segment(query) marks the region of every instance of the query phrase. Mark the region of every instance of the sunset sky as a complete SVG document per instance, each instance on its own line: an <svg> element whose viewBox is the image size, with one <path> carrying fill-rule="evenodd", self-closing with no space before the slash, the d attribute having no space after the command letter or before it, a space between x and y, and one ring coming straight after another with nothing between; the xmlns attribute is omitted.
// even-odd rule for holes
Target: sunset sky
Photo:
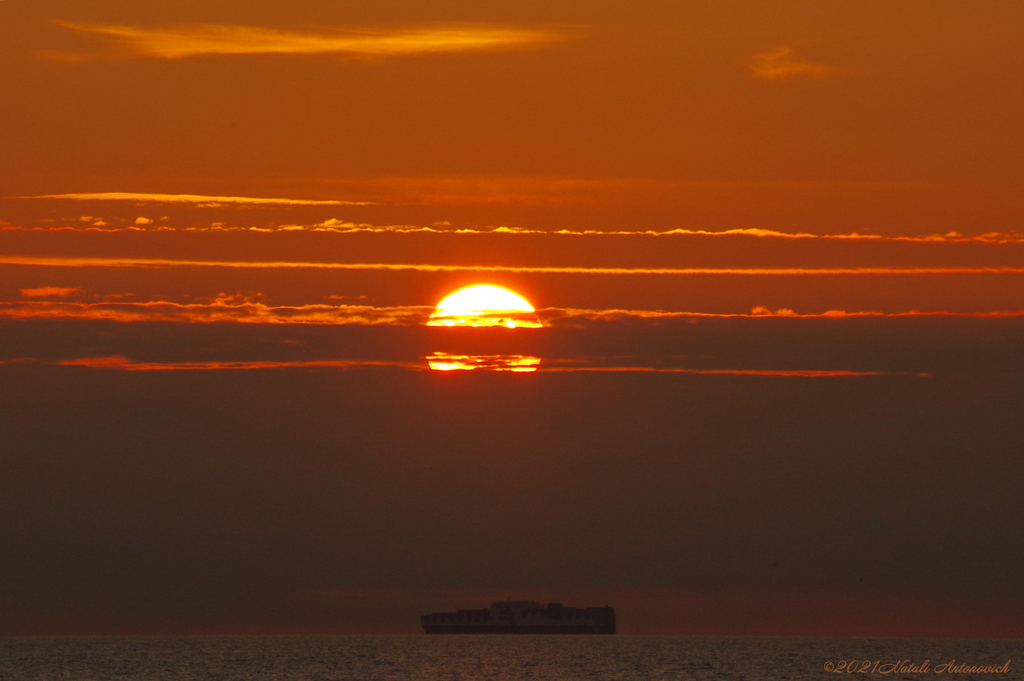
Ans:
<svg viewBox="0 0 1024 681"><path fill-rule="evenodd" d="M1015 0L790 0L436 2L0 0L0 614L0 635L136 633L414 633L424 612L484 606L507 597L616 607L621 633L977 636L1024 637L1024 461L1024 4ZM530 329L428 326L438 301L472 283L505 286L531 303Z"/></svg>

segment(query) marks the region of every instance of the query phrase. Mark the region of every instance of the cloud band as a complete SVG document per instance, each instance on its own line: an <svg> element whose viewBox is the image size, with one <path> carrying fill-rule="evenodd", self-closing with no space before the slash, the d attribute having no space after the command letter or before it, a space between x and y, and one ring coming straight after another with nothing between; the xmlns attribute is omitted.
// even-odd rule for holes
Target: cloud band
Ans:
<svg viewBox="0 0 1024 681"><path fill-rule="evenodd" d="M537 47L571 37L565 30L536 26L484 25L462 24L390 29L357 29L323 28L315 30L284 30L244 25L200 24L144 27L140 26L85 24L57 21L57 25L106 43L113 49L105 54L44 53L39 56L55 60L86 61L107 58L148 58L177 59L207 55L290 54L303 55L332 54L356 58L380 58L437 53L494 51Z"/></svg>
<svg viewBox="0 0 1024 681"><path fill-rule="evenodd" d="M286 205L377 205L371 202L362 202L331 200L312 200L281 198L267 198L181 194L138 193L124 192L105 192L103 193L78 193L17 197L24 199L102 200L123 200L160 203L223 204Z"/></svg>
<svg viewBox="0 0 1024 681"><path fill-rule="evenodd" d="M221 261L121 258L6 256L0 256L0 264L61 267L116 267L120 268L147 267L209 267L267 269L320 269L439 272L495 272L551 274L644 275L765 275L788 276L867 275L946 275L969 274L1024 274L1024 267L847 267L825 268L715 268L711 267L669 268L484 265L409 263L351 263L284 261Z"/></svg>

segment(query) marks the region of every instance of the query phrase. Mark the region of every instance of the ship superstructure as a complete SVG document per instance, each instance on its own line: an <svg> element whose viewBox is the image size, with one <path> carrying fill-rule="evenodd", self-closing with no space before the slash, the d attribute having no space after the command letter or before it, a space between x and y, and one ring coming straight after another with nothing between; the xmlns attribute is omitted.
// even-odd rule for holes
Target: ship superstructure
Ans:
<svg viewBox="0 0 1024 681"><path fill-rule="evenodd" d="M617 631L614 609L608 606L583 608L567 607L560 603L549 603L546 607L534 601L506 601L494 603L487 609L432 613L421 617L421 623L426 633L467 634L487 633L498 634L538 633L549 634L613 634Z"/></svg>

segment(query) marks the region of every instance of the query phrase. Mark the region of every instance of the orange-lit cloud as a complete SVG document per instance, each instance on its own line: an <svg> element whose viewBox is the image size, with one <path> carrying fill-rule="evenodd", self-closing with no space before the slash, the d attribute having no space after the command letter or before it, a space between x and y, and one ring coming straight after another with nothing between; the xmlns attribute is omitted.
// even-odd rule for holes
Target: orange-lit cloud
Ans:
<svg viewBox="0 0 1024 681"><path fill-rule="evenodd" d="M408 263L349 263L294 261L222 261L125 258L0 256L0 264L60 267L110 267L127 268L176 267L212 267L266 269L318 269L441 272L496 272L611 275L722 275L757 276L902 275L1007 274L1024 274L1024 267L911 267L757 268L656 268L553 266L523 266Z"/></svg>
<svg viewBox="0 0 1024 681"><path fill-rule="evenodd" d="M191 323L230 322L257 324L303 324L416 326L429 325L433 308L429 306L403 306L335 305L315 304L296 306L274 306L240 296L228 296L223 294L207 303L178 303L166 301L122 302L107 300L101 302L33 301L0 302L0 318L30 319L35 318L89 319L128 322L158 321ZM759 305L747 313L721 313L651 310L548 308L537 310L544 326L572 326L581 322L599 322L616 320L785 317L805 319L819 318L938 316L987 318L1024 316L1024 311L971 312L925 311L914 310L899 312L829 310L818 313L800 313L787 309L770 310ZM70 295L79 289L40 288L23 291L69 291L67 294L37 293L25 297L40 297Z"/></svg>
<svg viewBox="0 0 1024 681"><path fill-rule="evenodd" d="M607 365L597 362L588 366L574 366L574 359L542 367L540 358L521 356L484 356L478 357L437 353L421 361L368 360L250 361L211 361L175 362L136 361L120 355L91 357L44 362L64 366L123 371L194 371L259 370L289 368L326 368L387 367L416 370L447 371L476 370L514 373L561 372L661 373L766 377L817 378L835 378L891 375L890 372L835 370L767 369L696 369L677 367L666 367ZM21 364L39 362L29 357L9 360L0 360L0 364ZM918 372L917 376L924 377L929 376Z"/></svg>
<svg viewBox="0 0 1024 681"><path fill-rule="evenodd" d="M970 236L957 232L919 236L895 236L857 233L817 234L798 232L785 232L760 228L740 228L716 231L678 228L669 230L579 230L566 229L548 230L506 226L484 227L448 227L436 225L424 226L399 224L395 225L377 225L333 218L309 225L285 224L262 226L228 226L222 223L215 223L207 227L174 227L139 221L147 218L137 218L133 224L121 227L91 226L87 227L67 226L24 227L0 225L0 231L66 232L182 231L191 232L325 232L343 234L368 233L411 233L457 235L544 235L606 237L622 236L663 237L686 236L715 237L748 237L793 240L830 240L886 242L1015 244L1024 243L1024 235L1016 232L991 232ZM199 207L219 205L200 203ZM107 225L106 221L92 224Z"/></svg>
<svg viewBox="0 0 1024 681"><path fill-rule="evenodd" d="M566 30L543 26L488 25L459 24L404 28L361 29L327 28L304 30L284 30L253 26L209 24L142 26L84 24L56 21L57 25L103 42L112 49L106 54L41 53L42 58L67 61L85 61L106 58L151 58L174 59L205 55L291 54L296 55L334 54L352 58L380 58L437 53L493 51L537 47L572 37Z"/></svg>
<svg viewBox="0 0 1024 681"><path fill-rule="evenodd" d="M808 61L797 57L791 48L781 47L771 51L753 55L747 63L754 78L761 80L787 80L800 77L818 78L834 74L837 70L833 67Z"/></svg>
<svg viewBox="0 0 1024 681"><path fill-rule="evenodd" d="M197 323L226 321L263 324L349 324L372 325L421 325L426 323L433 308L429 306L382 307L347 305L270 306L260 302L221 296L209 303L176 303L165 301L80 303L48 301L28 301L0 303L0 317L15 318L65 318L106 320L123 322L164 321Z"/></svg>
<svg viewBox="0 0 1024 681"><path fill-rule="evenodd" d="M103 356L59 361L54 363L63 366L77 366L128 371L219 370L240 370L313 367L346 368L369 366L379 366L415 369L425 369L419 363L409 362L366 360L324 360L302 361L237 361L165 362L137 362L122 356ZM20 363L26 360L14 360Z"/></svg>
<svg viewBox="0 0 1024 681"><path fill-rule="evenodd" d="M59 287L48 286L44 287L19 289L20 296L27 298L38 297L64 297L72 295L81 291L77 288L65 288Z"/></svg>
<svg viewBox="0 0 1024 681"><path fill-rule="evenodd" d="M78 222L89 223L96 227L103 227L109 224L101 218L92 216L83 215L76 219Z"/></svg>
<svg viewBox="0 0 1024 681"><path fill-rule="evenodd" d="M70 226L50 227L26 227L16 226L0 227L0 231L37 232L78 232L82 233L91 232L113 233L116 232L143 232L178 231L174 228L165 226L160 226L153 228L146 228L132 225L125 227L76 227Z"/></svg>
<svg viewBox="0 0 1024 681"><path fill-rule="evenodd" d="M184 194L139 193L127 192L104 192L100 193L76 193L17 197L24 199L106 200L122 200L142 202L199 204L204 205L235 204L273 205L375 205L370 202L331 200L313 200L282 198L266 198L227 196L216 196Z"/></svg>
<svg viewBox="0 0 1024 681"><path fill-rule="evenodd" d="M765 370L743 369L698 369L663 367L631 366L597 366L585 367L559 366L545 366L541 371L550 372L628 372L651 373L673 373L707 375L727 375L810 378L854 377L889 375L888 372L876 372L841 370Z"/></svg>
<svg viewBox="0 0 1024 681"><path fill-rule="evenodd" d="M958 232L915 237L853 233L827 234L816 234L801 232L786 232L761 228L738 228L716 231L679 228L667 230L577 230L568 229L548 230L504 226L485 228L448 228L443 226L387 225L381 226L332 218L312 225L284 225L268 228L262 228L258 231L329 231L343 233L355 233L359 232L378 233L393 232L404 233L472 234L553 235L580 236L646 236L655 237L678 236L709 236L714 237L743 236L760 238L889 241L901 241L927 243L945 242L1024 243L1024 235L1018 233L989 232L971 237ZM220 230L251 231L255 229L242 227L232 228L219 227Z"/></svg>
<svg viewBox="0 0 1024 681"><path fill-rule="evenodd" d="M818 313L799 313L787 308L778 309L773 311L764 306L756 306L748 313L727 313L653 310L632 310L620 309L598 310L567 308L547 308L537 311L547 325L572 324L574 320L587 321L610 321L626 319L653 319L750 318L781 317L807 319L820 318L869 317L917 317L922 316L987 318L1024 316L1024 310L973 312L926 311L912 310L898 312L860 311L852 311L833 309Z"/></svg>

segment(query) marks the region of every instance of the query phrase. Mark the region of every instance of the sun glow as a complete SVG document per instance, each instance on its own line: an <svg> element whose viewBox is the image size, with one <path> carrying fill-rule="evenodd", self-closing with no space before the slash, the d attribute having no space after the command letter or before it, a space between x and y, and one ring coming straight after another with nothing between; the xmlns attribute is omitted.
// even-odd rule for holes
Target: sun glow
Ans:
<svg viewBox="0 0 1024 681"><path fill-rule="evenodd" d="M448 326L488 327L501 326L508 328L541 328L542 324L537 316L534 308L521 296L505 288L492 285L474 285L457 290L446 297L439 303L428 322L429 326Z"/></svg>

